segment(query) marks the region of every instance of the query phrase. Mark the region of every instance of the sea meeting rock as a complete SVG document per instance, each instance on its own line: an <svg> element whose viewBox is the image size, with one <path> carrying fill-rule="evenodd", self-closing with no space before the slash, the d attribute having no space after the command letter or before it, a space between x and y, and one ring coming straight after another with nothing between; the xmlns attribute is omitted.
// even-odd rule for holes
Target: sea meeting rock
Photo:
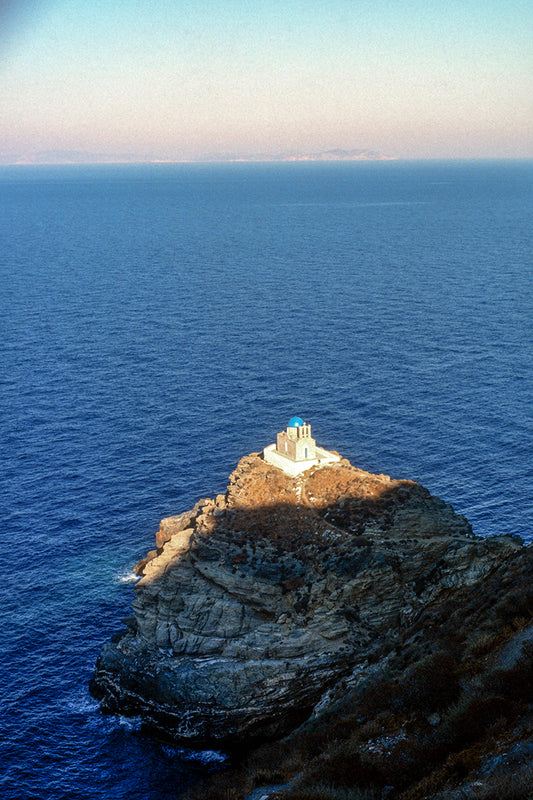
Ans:
<svg viewBox="0 0 533 800"><path fill-rule="evenodd" d="M428 605L461 587L481 581L500 562L520 546L512 537L481 538L474 535L467 520L416 482L363 472L344 459L291 477L256 453L242 458L232 475L225 495L199 501L192 510L163 520L156 536L157 548L137 566L141 577L135 588L134 616L128 620L128 629L103 646L90 687L105 712L139 716L148 730L191 746L208 745L229 748L283 735L335 696L335 687L359 680L381 644L394 642Z"/></svg>

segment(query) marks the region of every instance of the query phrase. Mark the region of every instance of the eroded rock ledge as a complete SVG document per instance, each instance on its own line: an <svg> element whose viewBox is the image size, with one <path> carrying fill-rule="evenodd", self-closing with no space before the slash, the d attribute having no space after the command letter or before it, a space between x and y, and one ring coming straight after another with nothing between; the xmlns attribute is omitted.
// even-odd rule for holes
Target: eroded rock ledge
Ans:
<svg viewBox="0 0 533 800"><path fill-rule="evenodd" d="M336 688L359 681L373 655L386 641L390 646L427 606L461 587L479 582L521 545L509 537L482 539L473 535L468 521L417 483L366 473L344 461L291 478L255 454L243 458L230 478L227 494L199 501L192 510L163 520L156 536L157 547L140 564L134 611L127 631L104 646L90 687L106 712L141 716L147 727L193 746L208 744L225 747L281 736L335 696Z"/></svg>

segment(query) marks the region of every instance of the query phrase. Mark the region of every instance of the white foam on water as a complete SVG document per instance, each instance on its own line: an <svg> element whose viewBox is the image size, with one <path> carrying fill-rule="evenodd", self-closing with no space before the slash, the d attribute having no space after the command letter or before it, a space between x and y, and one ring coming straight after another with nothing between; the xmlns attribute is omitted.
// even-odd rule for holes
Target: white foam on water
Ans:
<svg viewBox="0 0 533 800"><path fill-rule="evenodd" d="M202 763L208 765L221 764L228 760L228 756L226 754L219 751L211 750L202 750L200 751L173 747L170 745L164 745L163 750L167 756L176 756L185 761L193 761Z"/></svg>
<svg viewBox="0 0 533 800"><path fill-rule="evenodd" d="M87 691L81 690L77 690L64 698L61 704L68 712L85 716L92 715L99 710L99 702L90 695Z"/></svg>
<svg viewBox="0 0 533 800"><path fill-rule="evenodd" d="M141 717L132 717L118 716L114 718L116 724L128 732L140 731L142 723Z"/></svg>
<svg viewBox="0 0 533 800"><path fill-rule="evenodd" d="M187 757L187 760L199 761L205 764L216 764L225 762L228 757L222 752L211 750L204 750L202 751L191 751Z"/></svg>
<svg viewBox="0 0 533 800"><path fill-rule="evenodd" d="M121 583L135 583L140 580L140 576L135 573L132 569L127 569L120 573L115 576L115 581Z"/></svg>

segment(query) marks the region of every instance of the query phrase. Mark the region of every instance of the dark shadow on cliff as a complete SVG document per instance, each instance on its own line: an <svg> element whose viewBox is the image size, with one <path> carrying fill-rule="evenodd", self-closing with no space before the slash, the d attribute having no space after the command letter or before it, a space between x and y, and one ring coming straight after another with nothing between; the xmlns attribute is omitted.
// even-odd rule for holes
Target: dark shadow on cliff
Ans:
<svg viewBox="0 0 533 800"><path fill-rule="evenodd" d="M226 569L277 583L286 591L302 585L306 563L350 575L364 568L373 547L389 539L403 540L407 544L420 538L454 536L472 536L471 526L464 518L453 514L449 506L433 497L420 485L407 480L390 487L373 486L371 495L351 495L345 492L338 496L329 488L321 499L315 498L317 477L313 475L309 481L303 483L299 497L292 502L274 502L259 504L210 506L209 501L187 520L187 525L194 528L190 551L183 554L207 562L221 559ZM141 574L148 562L163 553L164 544L139 563L137 570ZM145 580L154 580L169 567L162 560L160 570L153 566Z"/></svg>
<svg viewBox="0 0 533 800"><path fill-rule="evenodd" d="M143 577L136 587L135 615L127 620L129 630L116 637L99 661L91 689L109 713L141 714L154 729L169 730L179 739L179 714L166 681L191 681L185 674L191 660L210 657L229 671L250 660L261 664L264 676L251 682L253 704L284 669L290 676L284 696L271 712L268 704L246 722L246 738L240 732L240 746L278 737L306 719L322 696L351 669L359 652L371 653L385 638L396 638L403 623L400 612L407 591L409 607L419 604L418 594L439 580L439 570L433 568L446 545L439 544L433 556L433 541L471 536L469 524L419 485L372 476L345 469L325 470L292 484L282 476L282 488L291 488L290 501L256 505L252 498L272 488L259 480L240 494L229 489L226 496L200 501L193 509L167 521L158 533L161 546L139 565ZM233 719L247 691L231 672L238 697L224 700L216 687L208 701ZM405 565L422 546L429 551L430 573L417 583ZM236 736L224 733L222 724L213 737L220 746L231 747ZM213 744L201 734L190 733L189 744ZM355 483L352 496L346 492L346 475ZM259 463L260 475L270 478L274 469L264 470ZM420 536L413 535L412 518L416 518ZM389 588L384 594L379 585L383 575ZM192 585L193 596L184 601ZM363 588L356 582L361 574Z"/></svg>
<svg viewBox="0 0 533 800"><path fill-rule="evenodd" d="M527 647L533 613L533 553L508 539L491 542L474 537L467 521L417 483L370 475L344 462L293 479L251 455L241 461L224 496L200 501L193 510L163 521L156 537L159 548L138 566L143 576L135 591L145 602L130 625L122 654L113 653L101 671L110 688L113 713L125 713L120 701L122 658L130 653L131 707L126 713L144 713L156 734L168 711L168 729L173 728L173 705L159 710L150 699L160 658L172 673L185 661L206 663L201 636L223 639L212 660L223 665L247 664L248 653L263 665L292 658L284 654L286 631L308 635L322 624L312 646L333 659L334 670L314 685L315 673L299 668L293 685L299 702L278 707L276 717L253 718L237 745L242 753L270 739L250 757L244 770L221 778L190 797L212 800L221 797L242 798L256 786L295 783L279 794L289 800L353 799L361 789L369 796L421 800L437 790L479 773L495 749L531 738L533 755L533 658ZM230 615L218 614L209 631L193 626L187 609L194 608L194 620L205 597L230 599ZM241 607L248 624L224 640L216 620L240 619ZM156 672L148 674L138 660L138 643ZM193 605L180 605L180 592L186 592L193 579ZM253 631L251 650L231 648ZM156 626L161 597L165 610L162 629ZM222 729L218 742L231 749L232 743ZM310 715L328 691L324 711ZM255 630L269 631L259 648ZM216 691L208 710L220 708ZM267 683L269 692L279 678L278 672ZM159 638L175 625L167 643ZM335 635L340 648L332 651Z"/></svg>
<svg viewBox="0 0 533 800"><path fill-rule="evenodd" d="M284 785L283 789L271 796L277 800L351 800L362 797L419 800L466 797L472 800L530 800L533 766L533 549L521 548L480 584L461 588L443 602L431 606L404 634L392 650L385 644L376 658L377 669L357 687L346 691L328 709L279 742L263 746L249 756L246 764L188 792L189 800L213 800L226 796L241 800L258 786Z"/></svg>

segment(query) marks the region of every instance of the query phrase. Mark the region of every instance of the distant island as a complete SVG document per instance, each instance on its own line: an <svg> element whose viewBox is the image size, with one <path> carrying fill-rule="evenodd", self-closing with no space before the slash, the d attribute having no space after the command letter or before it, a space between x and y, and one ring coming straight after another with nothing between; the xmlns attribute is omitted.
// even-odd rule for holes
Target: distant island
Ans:
<svg viewBox="0 0 533 800"><path fill-rule="evenodd" d="M348 150L336 148L331 150L306 153L289 153L267 154L262 153L246 156L230 156L215 158L212 160L241 161L295 162L302 161L373 161L396 160L396 157L383 154L375 150L363 149L352 149Z"/></svg>
<svg viewBox="0 0 533 800"><path fill-rule="evenodd" d="M384 161L397 160L394 156L386 155L375 150L365 149L344 149L336 148L325 151L309 152L289 152L244 154L213 153L195 157L170 156L164 157L151 154L127 153L105 153L64 150L52 150L13 154L0 153L0 164L9 165L29 165L122 164L151 163L224 163L249 162L319 162L342 161Z"/></svg>
<svg viewBox="0 0 533 800"><path fill-rule="evenodd" d="M482 538L474 535L467 520L416 482L366 473L335 452L318 447L308 424L295 416L273 444L240 460L224 495L199 500L193 509L161 521L154 548L137 566L136 596L126 629L104 645L90 688L106 713L140 716L145 731L188 747L216 747L238 755L236 767L189 791L189 800L272 798L279 800L326 800L361 797L413 800L529 798L533 771L533 551L513 537ZM242 760L248 748L259 748Z"/></svg>

